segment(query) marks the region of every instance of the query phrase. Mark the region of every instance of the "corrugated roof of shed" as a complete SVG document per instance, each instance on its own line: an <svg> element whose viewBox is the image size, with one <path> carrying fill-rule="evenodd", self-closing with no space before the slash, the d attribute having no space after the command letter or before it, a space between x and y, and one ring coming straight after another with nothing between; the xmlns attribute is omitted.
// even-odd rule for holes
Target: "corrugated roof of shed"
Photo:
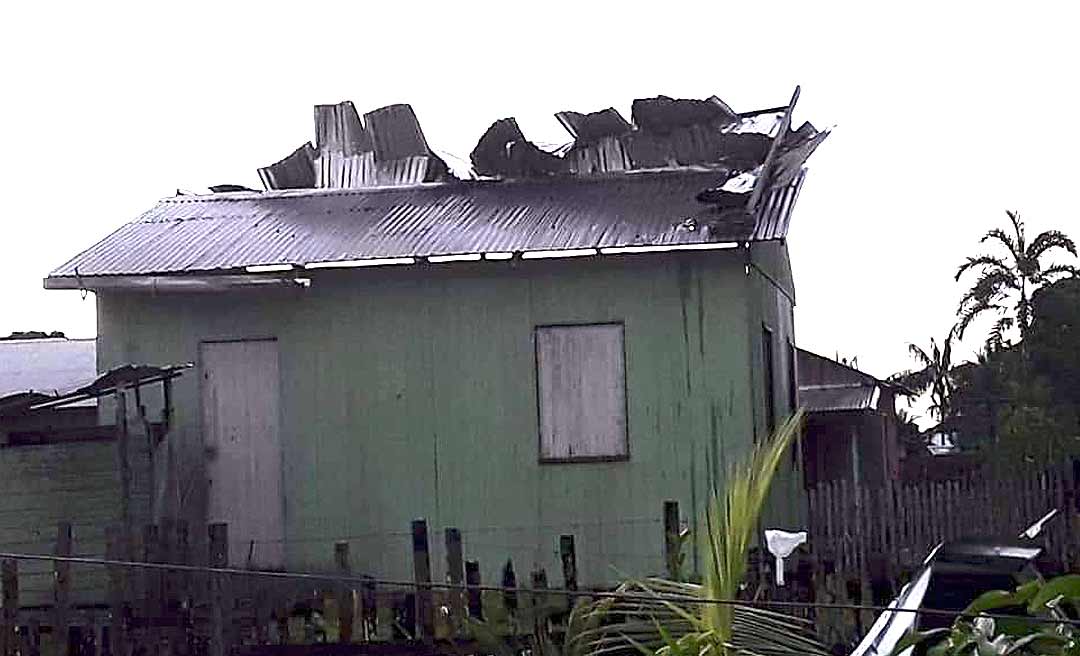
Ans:
<svg viewBox="0 0 1080 656"><path fill-rule="evenodd" d="M803 175L788 186L774 190L762 201L756 221L739 211L723 211L695 200L701 190L722 185L730 175L722 169L686 169L636 172L604 176L573 176L535 180L455 182L357 190L301 190L266 192L242 192L168 198L51 273L50 278L218 272L265 264L301 264L356 259L654 245L674 245L775 239L784 238Z"/></svg>

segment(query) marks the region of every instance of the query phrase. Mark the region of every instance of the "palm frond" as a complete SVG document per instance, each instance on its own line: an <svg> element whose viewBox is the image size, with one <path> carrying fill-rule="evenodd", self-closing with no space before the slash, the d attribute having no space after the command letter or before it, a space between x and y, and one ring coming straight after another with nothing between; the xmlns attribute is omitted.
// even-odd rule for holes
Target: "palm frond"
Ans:
<svg viewBox="0 0 1080 656"><path fill-rule="evenodd" d="M1009 235L1005 231L995 228L988 231L979 242L982 243L993 240L1002 244L1008 251L1014 260L1019 260L1023 255L1023 251L1020 250L1018 243L1020 237L1019 232L1015 238Z"/></svg>
<svg viewBox="0 0 1080 656"><path fill-rule="evenodd" d="M1036 283L1043 284L1052 283L1060 275L1065 275L1073 277L1080 277L1080 269L1072 265L1064 264L1055 264L1039 272L1034 279Z"/></svg>
<svg viewBox="0 0 1080 656"><path fill-rule="evenodd" d="M1007 272L1011 271L1010 267L1001 258L988 255L982 255L975 257L968 257L966 262L958 267L954 280L959 281L963 274L975 267L979 267L983 270L990 270Z"/></svg>
<svg viewBox="0 0 1080 656"><path fill-rule="evenodd" d="M826 650L812 636L811 626L802 619L733 602L746 572L748 551L754 540L759 518L775 473L794 439L801 432L802 412L794 414L767 440L755 446L742 463L730 470L724 492L711 498L704 519L705 529L701 547L705 565L703 585L654 578L624 582L614 591L628 596L602 599L575 608L568 624L566 647L568 656L622 656L662 652L670 656L724 656L735 654L746 656L826 656Z"/></svg>
<svg viewBox="0 0 1080 656"><path fill-rule="evenodd" d="M930 386L932 379L931 370L927 368L916 370L910 370L896 373L889 377L888 381L896 384L911 391L916 395L923 393Z"/></svg>
<svg viewBox="0 0 1080 656"><path fill-rule="evenodd" d="M1075 243L1063 232L1056 230L1050 230L1041 233L1034 238L1026 250L1025 255L1030 260L1036 260L1046 252L1055 248L1063 248L1074 256L1077 256L1077 249Z"/></svg>
<svg viewBox="0 0 1080 656"><path fill-rule="evenodd" d="M1005 338L1005 334L1008 330L1012 329L1015 323L1014 319L1010 317L1000 317L995 323L990 332L985 345L988 352L993 352L1001 350L1007 345Z"/></svg>

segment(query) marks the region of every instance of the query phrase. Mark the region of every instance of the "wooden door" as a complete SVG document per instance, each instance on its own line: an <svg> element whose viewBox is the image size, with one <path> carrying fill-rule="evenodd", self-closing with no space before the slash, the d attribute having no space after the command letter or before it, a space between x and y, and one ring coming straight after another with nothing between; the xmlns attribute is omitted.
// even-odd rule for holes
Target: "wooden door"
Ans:
<svg viewBox="0 0 1080 656"><path fill-rule="evenodd" d="M236 567L279 568L284 566L284 501L282 485L283 470L279 429L279 371L277 342L273 340L252 340L248 341L205 342L200 345L201 393L204 444L207 456L208 500L208 519L212 522L227 522L229 537L229 564Z"/></svg>

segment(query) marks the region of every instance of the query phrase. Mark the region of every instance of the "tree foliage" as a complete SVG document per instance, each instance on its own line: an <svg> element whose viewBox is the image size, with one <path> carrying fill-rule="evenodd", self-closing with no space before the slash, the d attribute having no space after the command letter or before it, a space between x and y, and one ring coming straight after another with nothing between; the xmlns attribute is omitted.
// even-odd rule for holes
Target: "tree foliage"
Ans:
<svg viewBox="0 0 1080 656"><path fill-rule="evenodd" d="M1031 295L1036 289L1068 275L1080 275L1075 266L1068 264L1043 265L1044 256L1056 249L1064 250L1075 257L1078 253L1074 242L1062 232L1055 230L1042 232L1029 242L1024 225L1017 212L1009 211L1010 230L992 229L982 238L981 243L991 242L1004 252L1003 256L984 254L969 258L958 269L954 278L958 281L969 272L974 272L979 277L963 296L958 307L957 337L961 338L973 320L983 314L994 314L998 316L987 338L987 346L992 349L1000 349L1007 343L1006 334L1016 327L1023 339L1032 323Z"/></svg>

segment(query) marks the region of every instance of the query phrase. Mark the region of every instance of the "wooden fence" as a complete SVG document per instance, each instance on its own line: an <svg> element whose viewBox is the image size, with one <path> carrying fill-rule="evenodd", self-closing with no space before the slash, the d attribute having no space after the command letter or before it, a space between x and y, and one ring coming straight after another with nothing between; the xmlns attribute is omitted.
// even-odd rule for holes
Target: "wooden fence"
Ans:
<svg viewBox="0 0 1080 656"><path fill-rule="evenodd" d="M1009 477L983 475L945 482L887 483L879 487L854 487L847 481L820 484L809 492L810 553L817 567L825 563L851 577L894 580L904 571L918 566L933 547L942 541L973 538L1018 539L1020 533L1051 510L1058 509L1061 514L1049 523L1037 541L1045 547L1048 560L1056 569L1069 570L1076 562L1080 536L1075 529L1078 490L1070 468L1018 472Z"/></svg>
<svg viewBox="0 0 1080 656"><path fill-rule="evenodd" d="M579 589L575 535L559 536L560 572L554 574L549 588L549 574L542 568L519 572L508 558L497 581L481 582L479 561L470 560L459 528L446 528L440 538L445 541L445 581L433 581L428 524L422 519L411 523L413 580L385 582L355 572L347 540L333 543L326 571L301 573L244 571L229 569L227 524L204 525L198 537L182 521L146 526L135 535L110 527L106 558L72 558L71 523L59 522L54 553L4 558L0 564L0 656L224 656L228 654L281 654L326 652L380 656L489 653L477 640L496 638L515 651L536 647L535 640L560 636L561 624L578 597L561 592ZM52 604L43 607L20 605L20 566L30 560L52 562ZM107 569L108 596L101 604L73 604L71 591L81 575ZM677 502L669 501L663 507L664 555L669 566L676 567L680 516Z"/></svg>

